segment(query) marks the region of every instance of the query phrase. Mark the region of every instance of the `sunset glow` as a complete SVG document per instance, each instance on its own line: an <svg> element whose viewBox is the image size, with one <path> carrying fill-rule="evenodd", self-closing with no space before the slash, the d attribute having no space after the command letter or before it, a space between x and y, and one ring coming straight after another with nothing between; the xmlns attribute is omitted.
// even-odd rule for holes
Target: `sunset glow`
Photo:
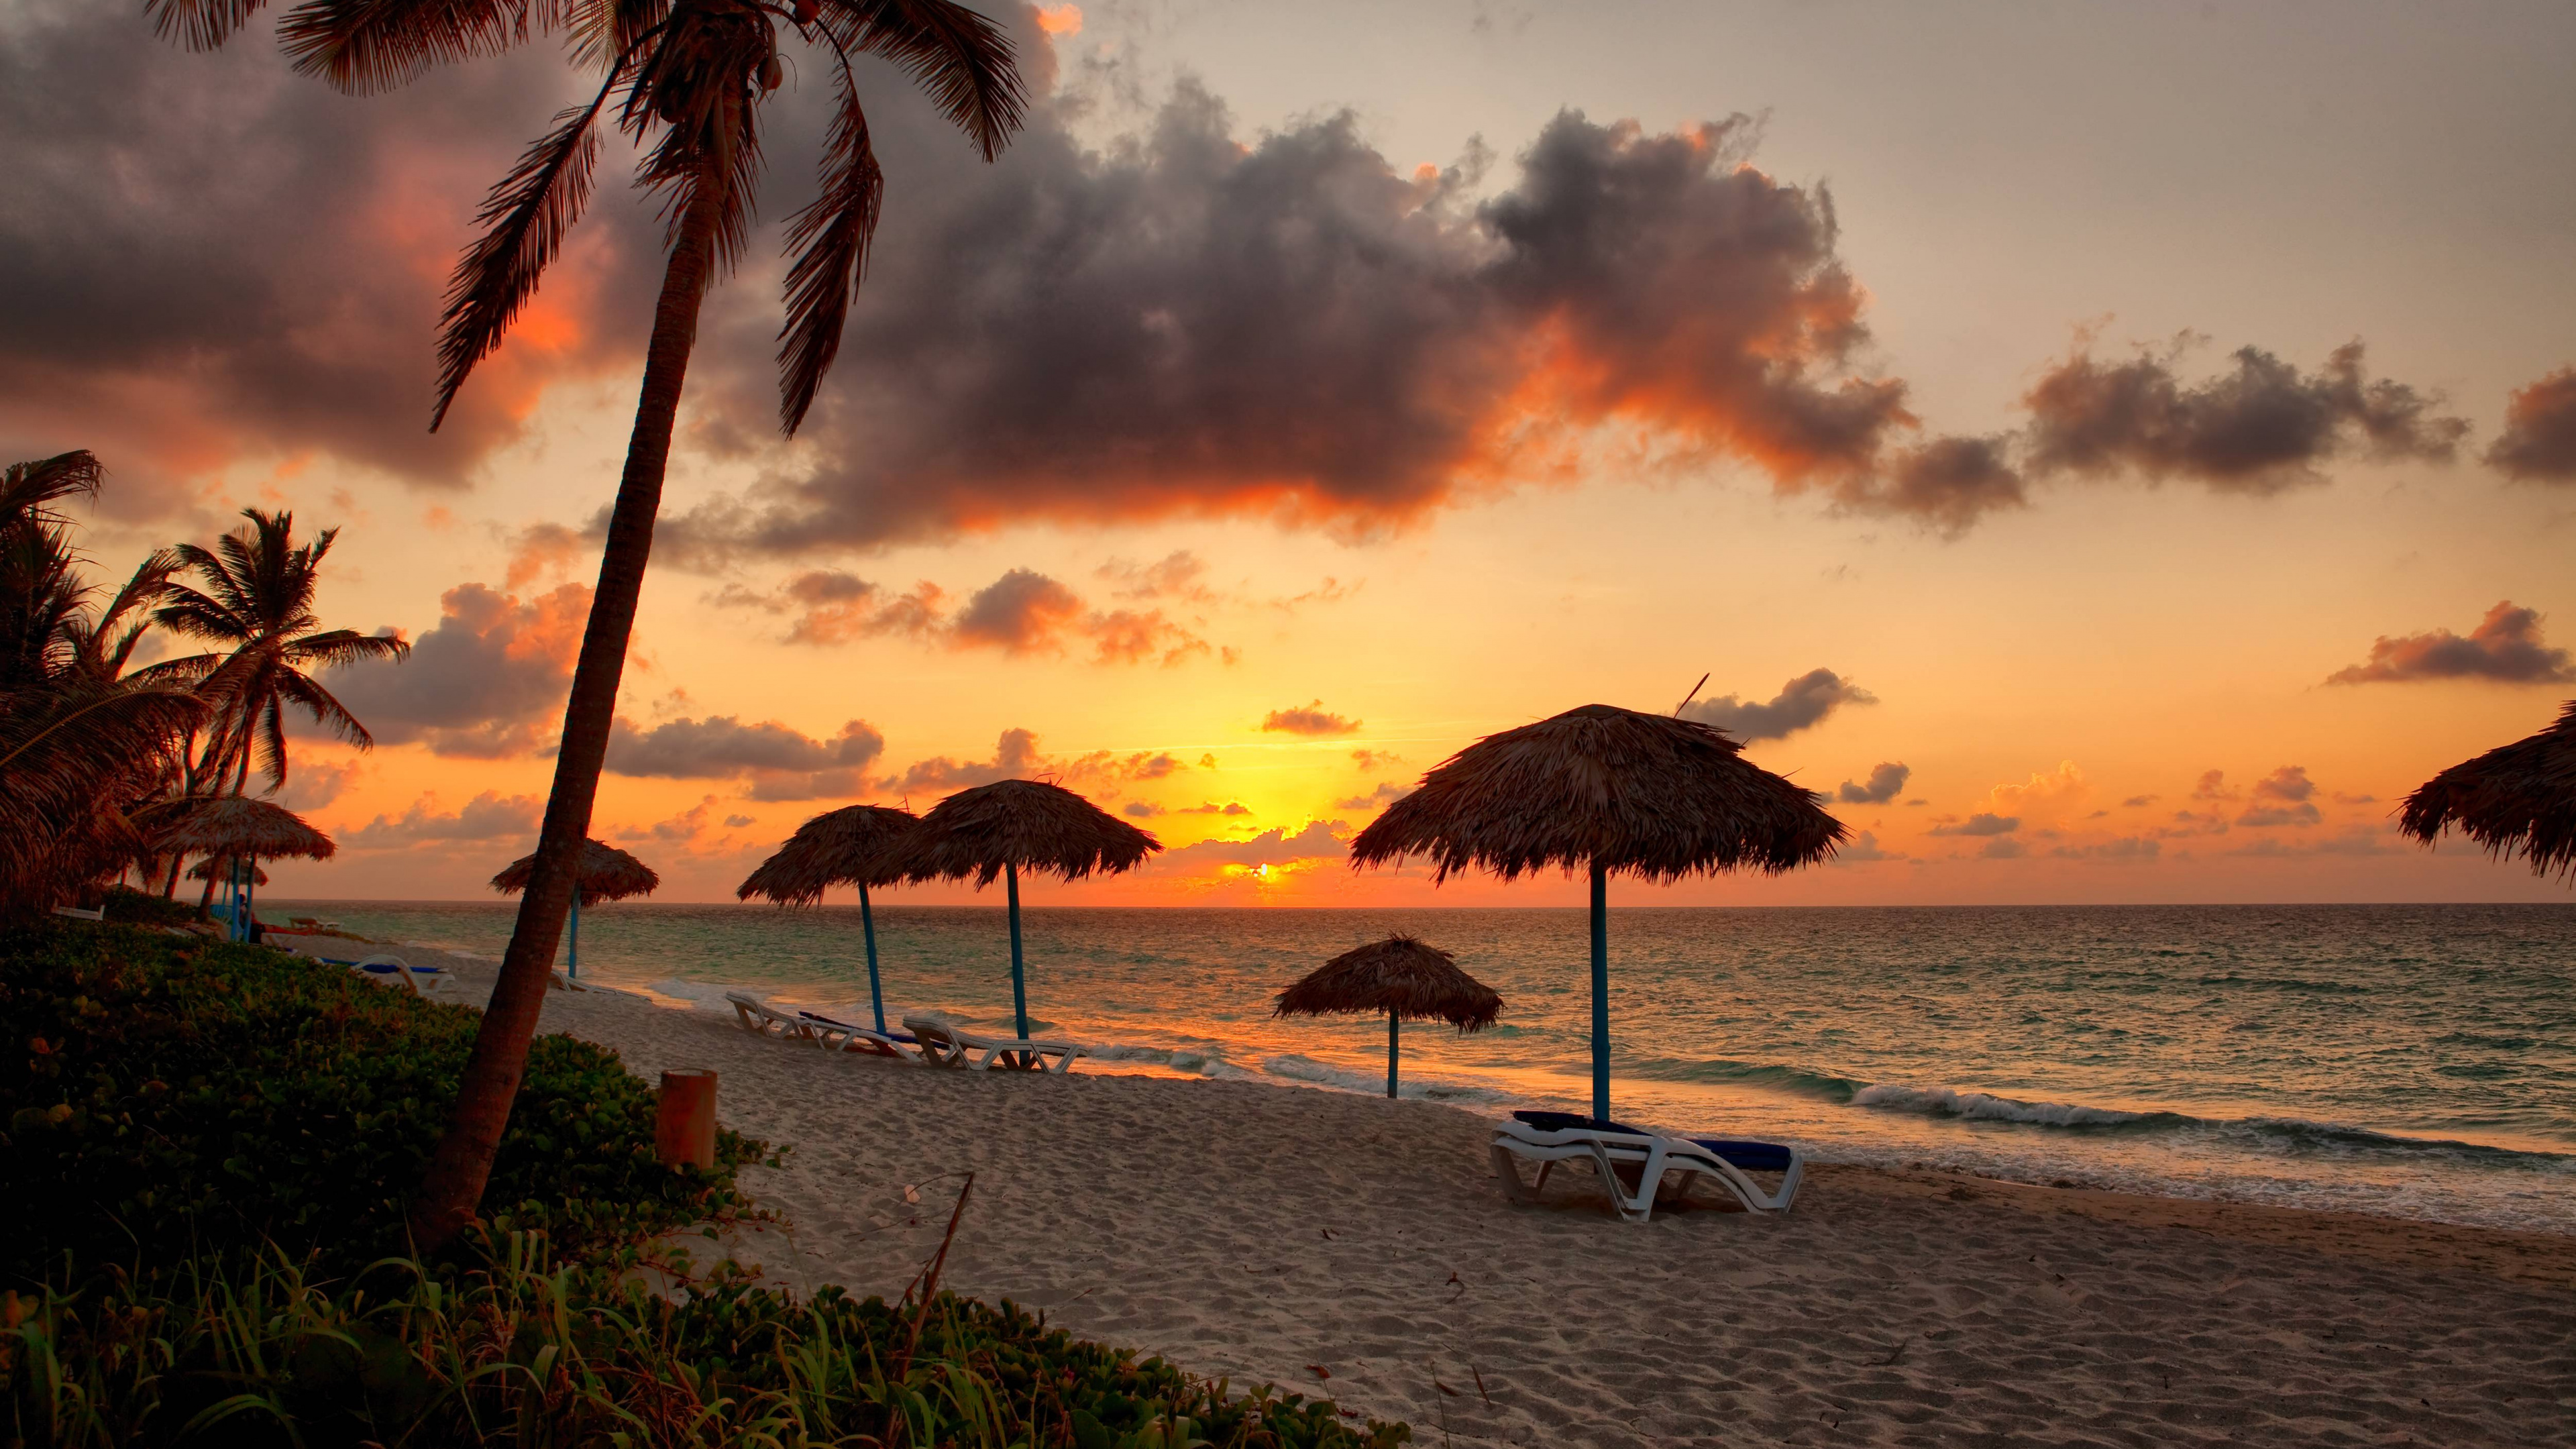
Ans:
<svg viewBox="0 0 2576 1449"><path fill-rule="evenodd" d="M899 84L871 103L888 182L882 229L836 370L796 442L774 420L781 226L811 186L802 161L774 167L760 231L707 306L594 831L662 871L661 900L720 900L808 815L858 800L925 808L958 787L1013 775L1055 780L1158 836L1166 850L1134 876L1034 888L1043 904L1570 904L1581 885L1351 872L1344 843L1431 767L1478 737L1592 701L1693 712L1827 799L1854 842L1825 869L1621 891L1637 904L2561 899L2564 890L2451 841L2431 853L2393 833L2396 802L2437 769L2546 724L2576 675L2566 553L2576 455L2576 297L2564 280L2569 120L2539 43L2427 36L2432 16L2355 18L2326 55L2270 10L2209 17L2205 44L2145 36L2143 14L2071 12L2060 73L2006 91L1972 82L2026 40L1994 17L1887 14L1864 35L1822 16L1798 43L1717 12L1231 16L1061 5L1008 14L1041 88L1027 135L986 168ZM119 75L19 86L10 153L52 158L9 184L19 217L81 215L78 236L8 232L20 295L0 316L0 439L14 459L87 446L112 472L84 542L111 575L163 542L212 539L244 504L292 507L300 530L340 527L321 610L334 625L401 631L415 654L334 681L378 747L299 738L282 798L340 841L336 860L272 864L282 897L468 898L533 840L632 404L662 235L652 199L610 186L439 434L425 433L440 293L478 200L579 81L546 55L461 68L381 99L335 97L256 46L201 57L150 43L141 14L41 0L1 23L24 80L111 36ZM2420 200L2405 181L2468 157L2509 209ZM2414 66L2480 76L2481 105L2435 115ZM2174 109L2204 96L2260 139L2221 145ZM769 103L815 126L824 75L803 74ZM166 280L131 296L103 259L138 248Z"/></svg>

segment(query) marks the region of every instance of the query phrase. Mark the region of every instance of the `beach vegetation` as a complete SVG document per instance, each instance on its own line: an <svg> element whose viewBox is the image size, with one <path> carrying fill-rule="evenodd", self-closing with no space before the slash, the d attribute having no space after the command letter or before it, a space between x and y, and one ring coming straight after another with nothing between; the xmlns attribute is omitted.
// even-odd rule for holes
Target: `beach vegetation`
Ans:
<svg viewBox="0 0 2576 1449"><path fill-rule="evenodd" d="M383 988L336 966L271 950L131 927L22 929L0 938L0 1202L12 1203L13 1232L0 1236L0 1276L24 1285L69 1262L148 1274L219 1245L261 1243L334 1273L404 1249L403 1202L435 1145L475 1036L475 1012ZM560 1034L541 1039L530 1054L521 1101L493 1170L495 1220L547 1231L563 1250L582 1253L752 1211L733 1178L762 1148L732 1132L720 1132L716 1170L666 1169L655 1158L655 1094L607 1049Z"/></svg>
<svg viewBox="0 0 2576 1449"><path fill-rule="evenodd" d="M492 1179L498 1210L435 1255L409 1250L400 1195L431 1149L473 1041L473 1014L270 949L132 927L48 925L0 936L0 1195L16 1214L0 1254L0 1444L75 1449L113 1445L913 1445L1367 1449L1405 1442L1410 1431L1266 1387L1247 1393L1070 1334L1011 1304L987 1305L940 1290L936 1258L896 1304L830 1287L798 1296L728 1259L701 1268L680 1243L763 1219L734 1183L763 1145L724 1131L714 1171L662 1167L653 1151L654 1095L607 1049L563 1035L539 1038Z"/></svg>
<svg viewBox="0 0 2576 1449"><path fill-rule="evenodd" d="M194 1261L144 1287L113 1276L0 1297L0 1387L9 1444L74 1449L143 1444L457 1446L1065 1446L1069 1449L1378 1449L1410 1441L1407 1426L1349 1417L1328 1402L1196 1378L1167 1363L1081 1340L1013 1304L989 1305L935 1290L893 1304L828 1287L801 1299L730 1265L675 1284L652 1273L647 1253L589 1266L552 1262L541 1233L502 1236L470 1271L444 1278L409 1258L386 1259L354 1278L322 1279L287 1259Z"/></svg>

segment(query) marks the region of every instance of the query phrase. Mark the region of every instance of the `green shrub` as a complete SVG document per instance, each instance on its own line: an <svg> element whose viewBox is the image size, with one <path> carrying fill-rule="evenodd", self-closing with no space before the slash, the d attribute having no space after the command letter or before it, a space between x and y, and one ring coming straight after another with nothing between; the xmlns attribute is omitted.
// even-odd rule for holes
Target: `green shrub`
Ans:
<svg viewBox="0 0 2576 1449"><path fill-rule="evenodd" d="M133 928L38 928L0 936L0 1201L11 1204L11 1231L0 1235L0 1277L34 1283L70 1259L84 1270L114 1263L148 1270L201 1251L265 1242L341 1271L403 1248L403 1209L442 1130L479 1016L374 984L339 968L259 947L207 942ZM717 1171L664 1169L654 1157L655 1093L608 1049L562 1035L538 1038L483 1204L517 1226L548 1228L569 1253L742 1212L732 1175L761 1145L721 1132Z"/></svg>
<svg viewBox="0 0 2576 1449"><path fill-rule="evenodd" d="M106 922L148 925L185 925L199 918L193 895L184 900L173 899L117 883L106 890L103 901Z"/></svg>
<svg viewBox="0 0 2576 1449"><path fill-rule="evenodd" d="M1247 1395L1075 1338L1008 1304L995 1308L940 1293L924 1304L853 1300L834 1288L802 1301L728 1271L667 1297L609 1266L548 1269L534 1236L519 1234L491 1255L491 1266L448 1284L413 1262L378 1265L366 1276L375 1291L314 1282L284 1263L192 1265L155 1291L92 1289L0 1301L0 1394L10 1407L11 1444L77 1449L129 1444L655 1446L896 1444L1148 1449L1201 1445L1272 1449L1385 1449L1410 1439L1405 1425L1350 1420L1328 1403L1263 1390Z"/></svg>

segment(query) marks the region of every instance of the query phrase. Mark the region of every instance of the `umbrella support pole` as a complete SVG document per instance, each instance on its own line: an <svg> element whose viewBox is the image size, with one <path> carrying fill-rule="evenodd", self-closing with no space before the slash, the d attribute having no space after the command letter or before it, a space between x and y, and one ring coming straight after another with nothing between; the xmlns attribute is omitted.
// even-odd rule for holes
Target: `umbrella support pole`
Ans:
<svg viewBox="0 0 2576 1449"><path fill-rule="evenodd" d="M1593 1116L1598 1122L1610 1119L1610 1055L1606 908L1606 867L1597 859L1591 863L1590 890L1590 930L1592 1001Z"/></svg>
<svg viewBox="0 0 2576 1449"><path fill-rule="evenodd" d="M1005 864L1016 1032L1019 1038L1025 1041L1029 1036L1029 1022L1026 1003L1024 963L1019 892L1015 864Z"/></svg>
<svg viewBox="0 0 2576 1449"><path fill-rule="evenodd" d="M865 883L858 886L862 918L863 934L875 1029L881 1036L887 1032L882 998L877 946L873 925L869 893Z"/></svg>
<svg viewBox="0 0 2576 1449"><path fill-rule="evenodd" d="M1389 1055L1387 1081L1387 1096L1391 1099L1398 1097L1398 1060L1400 1025L1398 1015L1390 1009L1388 1023Z"/></svg>
<svg viewBox="0 0 2576 1449"><path fill-rule="evenodd" d="M574 979L578 977L578 947L581 892L577 886L573 894L570 911L567 976Z"/></svg>

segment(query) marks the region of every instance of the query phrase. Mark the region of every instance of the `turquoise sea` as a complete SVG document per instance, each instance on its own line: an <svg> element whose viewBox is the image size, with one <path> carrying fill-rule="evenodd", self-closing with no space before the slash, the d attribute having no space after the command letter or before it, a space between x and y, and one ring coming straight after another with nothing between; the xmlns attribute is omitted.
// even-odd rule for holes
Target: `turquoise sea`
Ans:
<svg viewBox="0 0 2576 1449"><path fill-rule="evenodd" d="M2576 1233L2576 906L2392 906L1613 910L1614 1109L1626 1120L1795 1141L1823 1160L1932 1164L2011 1177ZM1506 998L1501 1025L1471 1037L1424 1025L1405 1029L1405 1093L1483 1110L1588 1102L1586 916L1571 909L1032 909L1026 914L1030 1002L1037 1029L1093 1046L1080 1069L1260 1081L1292 1088L1383 1091L1383 1020L1273 1020L1274 993L1332 955L1395 928L1437 943ZM719 1011L730 988L865 1020L867 989L856 906L789 913L764 906L624 904L584 912L583 973L678 1009ZM890 1017L926 1008L987 1029L1009 1024L1008 938L999 908L894 906L876 911ZM264 919L319 914L376 939L499 955L514 919L512 904L262 901Z"/></svg>

